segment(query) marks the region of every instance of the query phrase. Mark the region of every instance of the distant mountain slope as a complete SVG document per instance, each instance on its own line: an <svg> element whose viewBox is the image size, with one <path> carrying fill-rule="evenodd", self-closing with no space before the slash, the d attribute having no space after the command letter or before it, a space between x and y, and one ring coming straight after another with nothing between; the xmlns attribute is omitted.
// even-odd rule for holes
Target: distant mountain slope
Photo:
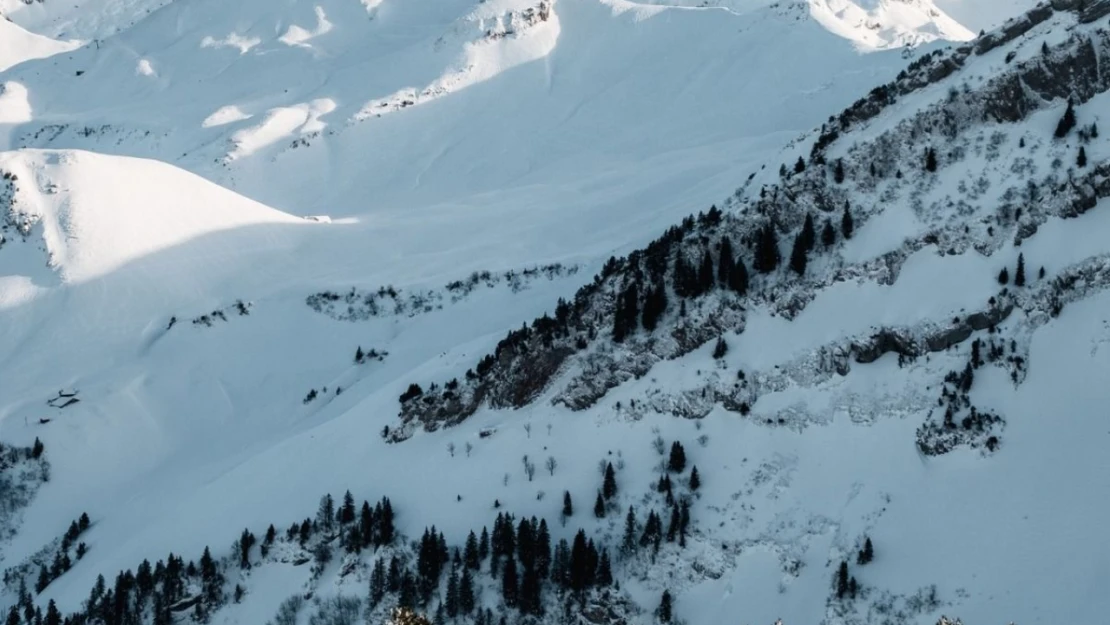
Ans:
<svg viewBox="0 0 1110 625"><path fill-rule="evenodd" d="M0 615L8 625L378 625L398 603L460 625L648 625L727 622L844 625L935 625L958 613L966 623L1096 623L1110 608L1101 586L1110 552L1102 536L1110 474L1105 452L1110 293L1110 150L1103 122L1110 107L1110 1L1053 0L971 41L867 54L812 19L807 3L736 8L654 6L615 0L273 3L178 0L105 41L0 73L0 199Z"/></svg>

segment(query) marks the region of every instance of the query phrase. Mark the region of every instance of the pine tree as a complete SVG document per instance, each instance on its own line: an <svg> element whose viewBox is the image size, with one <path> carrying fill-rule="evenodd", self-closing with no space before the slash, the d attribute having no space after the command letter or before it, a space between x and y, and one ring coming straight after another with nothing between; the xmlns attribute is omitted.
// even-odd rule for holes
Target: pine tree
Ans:
<svg viewBox="0 0 1110 625"><path fill-rule="evenodd" d="M372 607L378 605L384 597L387 587L386 571L384 559L380 557L376 559L374 567L371 574L369 585L370 591L369 590L370 603Z"/></svg>
<svg viewBox="0 0 1110 625"><path fill-rule="evenodd" d="M603 483L603 494L606 500L611 500L616 496L618 489L615 477L615 472L612 464L608 463L605 471Z"/></svg>
<svg viewBox="0 0 1110 625"><path fill-rule="evenodd" d="M453 618L459 614L459 580L457 568L452 567L448 580L444 604L445 610L448 617Z"/></svg>
<svg viewBox="0 0 1110 625"><path fill-rule="evenodd" d="M715 284L716 278L712 256L707 246L703 251L702 261L698 273L698 293L703 294L711 291Z"/></svg>
<svg viewBox="0 0 1110 625"><path fill-rule="evenodd" d="M629 281L626 285L618 300L617 308L614 315L613 340L619 343L636 330L639 316L638 305L638 289L635 281Z"/></svg>
<svg viewBox="0 0 1110 625"><path fill-rule="evenodd" d="M1025 275L1025 266L1023 253L1019 253L1018 261L1014 279L1014 285L1017 287L1022 287L1026 284Z"/></svg>
<svg viewBox="0 0 1110 625"><path fill-rule="evenodd" d="M807 255L805 247L805 243L801 234L799 234L794 241L790 259L790 268L800 276L804 276L806 270L807 260Z"/></svg>
<svg viewBox="0 0 1110 625"><path fill-rule="evenodd" d="M1072 100L1070 98L1065 112L1058 124L1055 133L1055 138L1064 138L1076 124L1076 117Z"/></svg>
<svg viewBox="0 0 1110 625"><path fill-rule="evenodd" d="M477 570L480 568L480 560L478 539L474 532L470 531L468 535L464 550L464 561L466 569Z"/></svg>
<svg viewBox="0 0 1110 625"><path fill-rule="evenodd" d="M366 548L373 544L375 539L375 523L373 511L370 507L368 502L364 501L359 513L359 532L361 540L361 547Z"/></svg>
<svg viewBox="0 0 1110 625"><path fill-rule="evenodd" d="M365 356L360 345L356 350L355 358L355 362L359 364L363 362Z"/></svg>
<svg viewBox="0 0 1110 625"><path fill-rule="evenodd" d="M458 596L458 601L459 611L463 614L470 614L475 609L475 596L473 580L469 568L464 568L459 585Z"/></svg>
<svg viewBox="0 0 1110 625"><path fill-rule="evenodd" d="M841 231L844 239L851 239L854 229L854 221L850 211L850 207L846 201L842 216L841 225Z"/></svg>
<svg viewBox="0 0 1110 625"><path fill-rule="evenodd" d="M348 524L354 522L356 514L356 511L354 499L349 490L345 492L343 504L339 512L339 519L342 524Z"/></svg>
<svg viewBox="0 0 1110 625"><path fill-rule="evenodd" d="M32 458L37 459L41 457L44 452L44 446L42 442L36 437L32 447Z"/></svg>
<svg viewBox="0 0 1110 625"><path fill-rule="evenodd" d="M35 585L35 590L37 594L41 594L50 583L52 581L48 570L44 565L40 565L40 568L36 584Z"/></svg>
<svg viewBox="0 0 1110 625"><path fill-rule="evenodd" d="M634 509L631 505L626 516L624 533L621 548L621 553L627 557L632 554L636 548L636 519Z"/></svg>
<svg viewBox="0 0 1110 625"><path fill-rule="evenodd" d="M730 278L729 286L731 290L740 295L745 295L748 289L748 271L742 257L737 256L734 262Z"/></svg>
<svg viewBox="0 0 1110 625"><path fill-rule="evenodd" d="M1003 285L1009 284L1009 276L1008 269L1004 267L1000 272L998 278L998 282Z"/></svg>
<svg viewBox="0 0 1110 625"><path fill-rule="evenodd" d="M860 552L857 559L858 564L863 565L867 564L873 560L873 546L870 538L866 537L864 546Z"/></svg>
<svg viewBox="0 0 1110 625"><path fill-rule="evenodd" d="M1076 162L1077 166L1081 168L1085 167L1087 163L1087 157L1084 146L1080 146Z"/></svg>
<svg viewBox="0 0 1110 625"><path fill-rule="evenodd" d="M321 498L316 519L317 526L326 533L330 533L333 529L335 516L334 501L330 494L327 494Z"/></svg>
<svg viewBox="0 0 1110 625"><path fill-rule="evenodd" d="M838 158L835 165L834 174L834 181L838 184L844 183L845 175L842 160Z"/></svg>
<svg viewBox="0 0 1110 625"><path fill-rule="evenodd" d="M9 610L6 622L6 625L20 625L20 617L19 612L17 606L13 605Z"/></svg>
<svg viewBox="0 0 1110 625"><path fill-rule="evenodd" d="M935 150L931 147L927 147L925 154L925 169L929 172L935 172L937 169L937 160Z"/></svg>
<svg viewBox="0 0 1110 625"><path fill-rule="evenodd" d="M775 234L774 228L771 224L767 224L760 230L756 245L754 268L761 273L769 273L775 270L778 266L780 259L777 238Z"/></svg>
<svg viewBox="0 0 1110 625"><path fill-rule="evenodd" d="M376 511L374 516L377 520L377 527L378 545L387 545L392 544L395 532L394 527L394 515L389 498L383 498L381 502L381 512Z"/></svg>
<svg viewBox="0 0 1110 625"><path fill-rule="evenodd" d="M836 582L837 588L837 597L842 598L847 594L849 581L848 566L847 561L842 561L839 566Z"/></svg>
<svg viewBox="0 0 1110 625"><path fill-rule="evenodd" d="M563 523L565 524L566 519L573 516L573 506L571 496L569 491L565 491L563 500L562 515Z"/></svg>
<svg viewBox="0 0 1110 625"><path fill-rule="evenodd" d="M728 350L728 346L726 342L723 337L719 337L715 345L712 355L714 359L718 360L722 358L727 354Z"/></svg>
<svg viewBox="0 0 1110 625"><path fill-rule="evenodd" d="M603 587L607 587L612 585L613 581L610 558L607 549L602 552L599 563L596 575L596 585Z"/></svg>
<svg viewBox="0 0 1110 625"><path fill-rule="evenodd" d="M681 518L678 506L676 505L672 505L671 512L671 517L668 526L666 540L669 542L674 542L679 532L681 525Z"/></svg>
<svg viewBox="0 0 1110 625"><path fill-rule="evenodd" d="M519 596L519 591L517 571L515 560L511 557L506 560L502 575L502 593L505 604L509 607L517 607Z"/></svg>
<svg viewBox="0 0 1110 625"><path fill-rule="evenodd" d="M836 233L830 219L826 219L823 227L821 239L824 247L827 248L835 244L836 240Z"/></svg>
<svg viewBox="0 0 1110 625"><path fill-rule="evenodd" d="M668 464L668 468L671 472L680 473L684 471L686 462L686 457L684 449L680 442L676 441L672 443Z"/></svg>
<svg viewBox="0 0 1110 625"><path fill-rule="evenodd" d="M661 623L672 623L672 597L669 590L664 590L662 594L660 604L656 612L657 617Z"/></svg>
<svg viewBox="0 0 1110 625"><path fill-rule="evenodd" d="M599 490L595 503L594 510L595 517L600 519L605 517L605 502L602 494Z"/></svg>
<svg viewBox="0 0 1110 625"><path fill-rule="evenodd" d="M55 602L52 598L48 604L48 605L43 625L62 625L62 616L57 607Z"/></svg>
<svg viewBox="0 0 1110 625"><path fill-rule="evenodd" d="M690 488L692 491L696 491L699 489L701 482L700 477L698 473L696 465L692 469L690 480Z"/></svg>
<svg viewBox="0 0 1110 625"><path fill-rule="evenodd" d="M653 331L658 325L658 321L666 311L667 305L666 285L661 281L653 287L646 290L641 319L643 327L649 332Z"/></svg>
<svg viewBox="0 0 1110 625"><path fill-rule="evenodd" d="M729 237L725 236L721 239L718 249L718 263L717 280L721 287L726 288L731 288L732 274L735 267L735 261L733 248Z"/></svg>
<svg viewBox="0 0 1110 625"><path fill-rule="evenodd" d="M802 239L807 252L811 251L815 248L816 240L816 235L814 223L812 215L807 212L800 235Z"/></svg>
<svg viewBox="0 0 1110 625"><path fill-rule="evenodd" d="M805 171L806 166L805 162L801 156L799 156L794 166L794 173L799 174Z"/></svg>

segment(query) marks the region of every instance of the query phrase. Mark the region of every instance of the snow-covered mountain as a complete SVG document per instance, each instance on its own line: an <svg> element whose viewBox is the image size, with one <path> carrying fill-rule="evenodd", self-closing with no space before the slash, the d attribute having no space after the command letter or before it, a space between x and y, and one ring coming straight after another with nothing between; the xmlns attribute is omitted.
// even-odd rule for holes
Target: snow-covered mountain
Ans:
<svg viewBox="0 0 1110 625"><path fill-rule="evenodd" d="M633 3L620 0L248 1L89 0L71 3L0 0L0 86L0 533L0 615L10 625L272 622L276 625L381 623L399 601L446 622L601 623L936 623L944 613L972 623L1100 622L1110 553L1099 537L1110 476L1104 446L1107 249L1104 218L1110 155L1097 129L1106 103L1110 2L1054 0L978 37L928 2Z"/></svg>

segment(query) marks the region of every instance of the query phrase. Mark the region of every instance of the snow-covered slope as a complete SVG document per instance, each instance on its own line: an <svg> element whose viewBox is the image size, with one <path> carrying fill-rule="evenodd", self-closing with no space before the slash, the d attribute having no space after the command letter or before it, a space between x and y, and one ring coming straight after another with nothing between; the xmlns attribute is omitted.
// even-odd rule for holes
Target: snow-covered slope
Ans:
<svg viewBox="0 0 1110 625"><path fill-rule="evenodd" d="M59 41L40 35L29 32L12 22L5 20L0 11L0 73L11 67L28 60L39 59L75 49L79 45L77 41L71 42Z"/></svg>
<svg viewBox="0 0 1110 625"><path fill-rule="evenodd" d="M1108 149L1094 126L1107 108L1105 4L1059 1L964 46L862 54L860 48L967 35L928 5L904 3L682 7L593 0L392 1L48 3L2 7L38 33L103 40L0 73L0 225L0 569L0 609L19 604L13 625L35 625L34 605L102 625L270 622L278 625L379 623L398 600L448 610L451 566L413 544L432 525L453 549L504 513L545 519L552 546L581 534L608 555L618 587L544 575L540 607L504 598L505 569L486 557L467 577L496 622L649 623L665 589L685 623L935 623L942 613L979 623L1097 622L1110 606L1101 592L1110 555L1100 536L1110 469L1104 459L1107 253ZM366 525L315 513L322 494L393 503L398 538L384 542L379 513ZM371 602L375 566L396 559L398 586ZM536 589L535 564L522 548L512 559L524 586ZM145 577L142 560L177 567L169 552L201 565ZM1053 137L1071 96L1078 124ZM402 570L427 582L410 598ZM672 442L685 447L685 467L668 460ZM634 509L632 545L622 545L628 509ZM617 492L599 496L610 464ZM658 547L645 521L661 514ZM814 219L813 245L804 245L806 215ZM783 263L756 270L776 248ZM857 557L869 538L875 559ZM118 600L95 590L104 578Z"/></svg>

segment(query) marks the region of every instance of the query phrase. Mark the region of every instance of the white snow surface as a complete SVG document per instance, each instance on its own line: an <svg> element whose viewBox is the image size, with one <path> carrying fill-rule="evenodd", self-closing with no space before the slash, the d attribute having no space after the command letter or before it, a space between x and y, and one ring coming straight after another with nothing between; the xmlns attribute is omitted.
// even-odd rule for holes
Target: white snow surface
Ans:
<svg viewBox="0 0 1110 625"><path fill-rule="evenodd" d="M1102 414L1110 399L1110 294L1094 294L1036 329L1028 343L1029 372L1022 385L990 366L977 373L974 400L1007 418L1004 446L992 456L964 449L936 458L919 455L913 433L936 403L941 378L967 362L967 344L902 367L890 355L843 376L769 393L752 406L755 417L802 415L807 427L772 427L718 407L701 420L650 413L632 419L616 403L699 387L708 372L776 374L826 343L865 334L878 325L939 322L984 305L999 269L1021 252L1051 273L1110 250L1107 202L1075 220L1050 222L1022 246L947 256L930 246L910 256L893 285L848 280L826 288L791 322L755 307L723 363L712 360L707 346L615 389L591 409L575 413L543 399L518 411L483 410L459 426L388 446L378 433L396 421L397 397L408 385L460 377L506 333L571 296L610 256L635 249L687 214L723 201L752 173L768 181L797 146L779 149L905 67L904 44L967 40L972 32L927 2L696 3L565 0L545 4L523 0L101 1L32 3L1 0L0 93L0 170L17 175L13 212L33 226L0 244L0 441L45 444L54 473L25 512L18 536L0 547L0 569L24 561L87 510L89 554L36 599L79 610L95 579L175 551L195 559L206 545L222 555L244 526L258 533L311 516L322 492L394 501L400 530L413 537L433 523L455 544L494 518L493 499L518 515L546 515L557 539L582 526L599 539L619 537L621 518L592 519L598 460L621 458L622 505L639 504L657 476L653 437L683 441L704 482L694 507L696 533L687 552L665 552L659 563L618 562L629 593L650 611L664 586L676 594L676 613L690 623L846 623L829 602L833 570L868 534L877 545L875 562L852 570L869 593L855 616L874 623L887 596L894 605L935 583L943 605L906 617L923 625L957 613L968 623L1099 623L1109 611L1110 549L1103 535L1110 487L1110 428ZM327 289L436 289L479 270L506 271L554 262L584 269L515 291L503 283L426 313L342 323L309 309L305 297ZM366 592L333 566L315 583L304 568L268 563L247 578L247 599L215 615L217 623L266 623L282 599L315 584L320 595ZM838 262L869 261L933 225L895 204L862 225ZM859 135L880 132L944 93L938 88L900 103ZM950 0L939 5L975 29L1011 7L1001 0L972 10ZM559 469L529 482L520 470L522 455L557 458ZM1022 122L1030 136L1048 137L1063 105ZM44 404L62 388L77 389L82 402L60 411ZM565 529L555 522L566 489L580 512ZM356 345L390 352L383 362L353 364ZM1074 158L1069 144L1042 148L1039 161ZM1085 105L1083 120L1098 120L1110 103L1103 97ZM987 76L1003 61L983 56L969 74ZM1020 310L1002 328L1016 331L1032 323ZM1110 156L1103 138L1088 148L1092 161ZM1001 168L990 174L996 193L1009 177ZM227 321L191 323L219 309ZM305 392L327 386L320 399L304 405ZM99 41L79 48L62 37ZM935 194L955 193L955 177Z"/></svg>

